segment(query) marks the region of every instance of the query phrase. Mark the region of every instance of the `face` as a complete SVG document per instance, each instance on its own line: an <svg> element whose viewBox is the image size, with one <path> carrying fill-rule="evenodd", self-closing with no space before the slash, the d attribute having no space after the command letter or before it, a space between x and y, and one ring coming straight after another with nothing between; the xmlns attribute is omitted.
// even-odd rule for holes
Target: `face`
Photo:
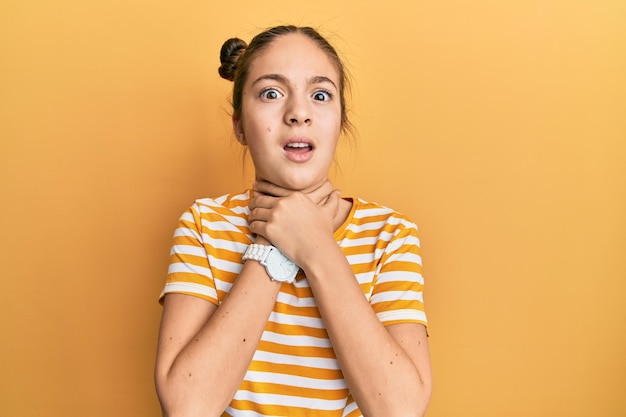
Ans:
<svg viewBox="0 0 626 417"><path fill-rule="evenodd" d="M302 34L287 34L279 37L256 57L250 66L247 80L243 90L242 111L239 118L233 118L235 134L240 142L247 144L255 167L257 180L264 180L288 189L304 191L314 189L326 180L332 163L341 129L341 111L338 70L328 56L311 40Z"/></svg>

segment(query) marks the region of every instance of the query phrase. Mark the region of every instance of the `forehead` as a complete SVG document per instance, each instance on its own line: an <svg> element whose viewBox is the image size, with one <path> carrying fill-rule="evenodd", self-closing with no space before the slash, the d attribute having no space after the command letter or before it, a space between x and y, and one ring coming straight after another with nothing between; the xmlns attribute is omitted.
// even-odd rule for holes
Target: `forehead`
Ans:
<svg viewBox="0 0 626 417"><path fill-rule="evenodd" d="M294 81L301 78L306 79L315 76L326 76L339 85L339 77L336 64L325 51L320 48L313 40L302 34L295 33L280 36L259 53L251 63L248 81L253 80L265 74L281 74Z"/></svg>

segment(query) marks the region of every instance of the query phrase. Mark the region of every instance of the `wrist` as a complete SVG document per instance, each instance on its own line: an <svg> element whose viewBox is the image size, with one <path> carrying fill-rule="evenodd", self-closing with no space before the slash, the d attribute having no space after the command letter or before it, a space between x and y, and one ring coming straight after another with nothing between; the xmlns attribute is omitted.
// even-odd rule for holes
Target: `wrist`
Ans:
<svg viewBox="0 0 626 417"><path fill-rule="evenodd" d="M248 282L255 286L262 286L258 288L262 288L265 287L270 288L274 288L277 286L279 289L283 282L272 280L267 271L266 267L260 264L260 262L252 262L245 262L238 280L241 281L243 280Z"/></svg>
<svg viewBox="0 0 626 417"><path fill-rule="evenodd" d="M270 242L264 237L260 235L257 235L255 241L255 243L262 245L272 245L272 243Z"/></svg>
<svg viewBox="0 0 626 417"><path fill-rule="evenodd" d="M324 276L328 274L321 272L329 268L332 270L334 265L343 261L347 262L346 257L339 245L333 238L324 244L315 245L315 250L309 252L308 255L303 257L303 262L298 264L307 277L320 276Z"/></svg>
<svg viewBox="0 0 626 417"><path fill-rule="evenodd" d="M289 283L293 283L299 269L298 265L281 253L279 249L271 245L264 245L257 243L249 245L242 257L242 261L246 262L249 260L258 262L265 267L268 276L274 281Z"/></svg>

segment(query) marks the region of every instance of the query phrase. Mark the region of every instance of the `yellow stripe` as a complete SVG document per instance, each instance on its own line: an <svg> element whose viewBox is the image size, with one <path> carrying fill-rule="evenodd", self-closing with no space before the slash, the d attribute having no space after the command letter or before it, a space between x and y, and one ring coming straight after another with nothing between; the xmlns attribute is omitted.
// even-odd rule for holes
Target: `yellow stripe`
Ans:
<svg viewBox="0 0 626 417"><path fill-rule="evenodd" d="M253 383L255 382L243 381L239 388L241 390L245 390L261 394L274 394L298 396L308 398L317 398L327 400L340 400L347 397L348 389L328 390L324 390L302 387L296 387L287 385L272 383Z"/></svg>
<svg viewBox="0 0 626 417"><path fill-rule="evenodd" d="M257 349L261 351L304 357L310 358L311 357L316 357L330 359L335 359L334 351L330 348L310 346L289 346L261 340Z"/></svg>
<svg viewBox="0 0 626 417"><path fill-rule="evenodd" d="M413 241L418 242L416 229L407 217L392 211L354 219L355 213L364 214L366 209L386 210L375 204L355 199L351 213L352 218L334 233L337 240L350 239L377 238L381 233L385 234L385 239L357 246L341 247L346 256L368 255L379 251L382 258L351 265L352 271L362 277L372 276L372 282L360 282L364 294L383 294L389 291L401 293L405 291L416 292L423 291L416 275L421 273L421 265L403 260L401 254L420 254L418 245L406 244L394 250L393 254L387 253L387 245L395 239L403 239L410 235ZM248 199L241 194L220 198L222 205L206 200L199 201L186 213L190 220L180 220L178 227L185 228L197 235L229 242L245 244L250 243L250 230L245 226L246 214L235 214L232 210L247 207ZM347 389L321 389L292 387L280 384L277 378L275 382L265 383L242 382L240 389L258 393L286 395L314 399L319 398L333 401L346 399L348 405L354 402ZM320 380L323 387L324 381L343 380L341 371L307 366L271 363L255 360L250 364L249 371L266 372L269 379L274 375L289 375ZM257 351L305 358L319 358L324 361L336 359L332 347L290 346L283 343L259 341ZM232 400L231 407L237 410L251 410L260 415L291 415L342 416L342 410L327 412L296 407L256 404L250 401ZM378 313L398 311L397 317L390 313L394 320L388 321L384 325L417 321L401 314L403 310L423 311L423 303L417 300L394 300L379 302L371 306ZM235 264L242 262L240 248L217 249L198 241L192 236L178 236L173 239L175 245L193 246L205 252L209 251L212 257ZM322 339L321 343L329 343L326 329L269 321L265 330L281 335L290 336L306 336ZM217 265L209 265L208 257L200 255L176 254L171 256L171 263L183 263L208 269L219 282L233 283L237 277L236 273L218 269ZM276 302L274 311L298 321L298 317L305 319L320 319L319 309L313 306L295 306L282 302ZM168 282L194 283L214 288L220 301L228 295L225 291L215 289L215 284L210 278L183 272L168 275ZM289 295L301 300L310 300L313 296L309 287L284 284L281 288L282 296ZM243 226L232 227L233 231L208 230L201 221L216 223L227 221L225 217L241 217ZM375 272L381 263L383 272L400 272L399 279L410 278L414 280L377 283ZM363 227L377 222L384 226L356 232L345 228L349 225ZM361 415L358 408L347 416L354 417ZM390 256L394 256L394 261L389 262ZM275 316L278 321L284 316Z"/></svg>

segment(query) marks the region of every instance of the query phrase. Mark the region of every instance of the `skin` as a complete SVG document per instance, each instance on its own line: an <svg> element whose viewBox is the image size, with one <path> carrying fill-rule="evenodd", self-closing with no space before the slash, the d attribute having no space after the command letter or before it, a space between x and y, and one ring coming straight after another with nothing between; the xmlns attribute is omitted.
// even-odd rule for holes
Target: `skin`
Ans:
<svg viewBox="0 0 626 417"><path fill-rule="evenodd" d="M343 253L333 237L333 231L342 224L350 211L351 203L342 199L327 179L341 129L337 71L332 62L310 39L298 34L280 36L254 60L245 86L242 116L233 118L234 133L240 141L249 146L256 172L255 192L250 202L250 230L257 235L257 243L275 245L304 270L312 290L349 389L365 416L422 416L430 398L432 380L426 330L421 324L398 324L385 327L380 323L362 292ZM165 295L154 379L165 416L219 416L231 400L246 372L280 289L280 284L270 280L264 268L257 262L246 262L229 295L219 307L199 298L181 294ZM295 149L285 147L290 143L299 143Z"/></svg>
<svg viewBox="0 0 626 417"><path fill-rule="evenodd" d="M279 38L265 51L253 61L243 92L242 116L233 118L233 126L236 136L242 143L247 144L254 163L256 178L292 190L308 191L317 188L327 180L328 172L332 163L341 129L341 112L338 87L339 78L335 67L323 51L303 35L288 35ZM290 141L310 145L314 150L293 155L298 149L291 152L285 151L285 147ZM306 163L299 160L306 157Z"/></svg>

